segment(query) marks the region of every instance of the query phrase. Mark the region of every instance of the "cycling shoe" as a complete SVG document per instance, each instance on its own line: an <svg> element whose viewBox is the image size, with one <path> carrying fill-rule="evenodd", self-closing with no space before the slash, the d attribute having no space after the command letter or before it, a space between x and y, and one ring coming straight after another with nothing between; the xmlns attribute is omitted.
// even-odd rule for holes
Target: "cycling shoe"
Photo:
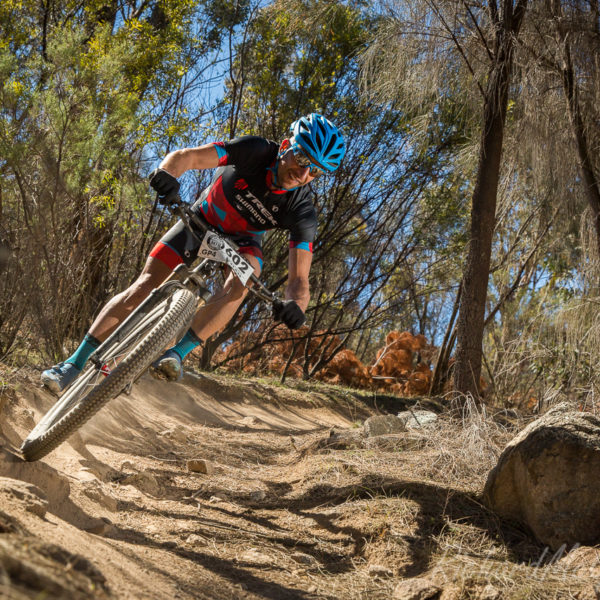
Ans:
<svg viewBox="0 0 600 600"><path fill-rule="evenodd" d="M151 375L156 379L165 379L169 381L178 381L182 379L183 375L183 369L182 360L179 355L173 349L168 350L152 364L151 371Z"/></svg>
<svg viewBox="0 0 600 600"><path fill-rule="evenodd" d="M66 362L62 362L42 372L41 377L42 384L55 394L58 395L68 387L77 377L81 372L74 364Z"/></svg>

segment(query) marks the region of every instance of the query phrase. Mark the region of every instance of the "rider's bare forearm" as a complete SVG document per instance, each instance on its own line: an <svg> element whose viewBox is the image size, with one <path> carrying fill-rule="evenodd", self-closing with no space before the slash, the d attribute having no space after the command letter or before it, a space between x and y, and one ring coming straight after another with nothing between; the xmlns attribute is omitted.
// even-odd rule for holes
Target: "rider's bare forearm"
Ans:
<svg viewBox="0 0 600 600"><path fill-rule="evenodd" d="M308 280L303 278L296 278L289 281L286 290L285 295L286 299L293 299L305 313L310 300L310 292Z"/></svg>
<svg viewBox="0 0 600 600"><path fill-rule="evenodd" d="M165 170L175 177L179 177L188 170L194 169L199 170L213 168L218 166L219 158L213 143L195 148L189 148L176 150L168 154L158 166Z"/></svg>

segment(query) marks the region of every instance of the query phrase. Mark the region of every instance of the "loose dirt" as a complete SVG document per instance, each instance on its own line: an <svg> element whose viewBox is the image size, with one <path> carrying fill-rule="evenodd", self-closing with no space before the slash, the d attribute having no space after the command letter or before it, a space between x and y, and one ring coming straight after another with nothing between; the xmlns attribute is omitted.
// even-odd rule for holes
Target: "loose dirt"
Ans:
<svg viewBox="0 0 600 600"><path fill-rule="evenodd" d="M328 386L287 388L260 381L187 373L182 383L170 384L144 377L131 392L111 402L75 435L46 458L35 463L24 463L16 448L55 399L37 384L37 372L14 375L0 396L0 530L0 598L235 599L388 599L408 588L430 589L426 598L527 598L587 597L592 584L559 564L531 566L542 551L523 531L498 523L477 500L491 456L488 447L499 448L513 434L505 429L458 425L442 415L434 429L366 439L360 424L372 414L404 409L408 401L355 395L352 391ZM209 473L190 472L188 460L205 460Z"/></svg>

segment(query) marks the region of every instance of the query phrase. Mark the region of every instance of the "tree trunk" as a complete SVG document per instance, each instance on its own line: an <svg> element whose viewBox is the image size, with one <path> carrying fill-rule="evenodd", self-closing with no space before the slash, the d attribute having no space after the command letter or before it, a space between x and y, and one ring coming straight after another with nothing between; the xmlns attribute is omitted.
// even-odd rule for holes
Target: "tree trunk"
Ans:
<svg viewBox="0 0 600 600"><path fill-rule="evenodd" d="M501 156L514 42L520 28L526 5L524 1L518 2L514 10L510 2L503 3L503 14L496 23L494 60L490 70L486 91L477 175L472 200L470 238L467 260L462 283L463 287L457 327L457 348L454 381L454 389L457 394L470 395L477 399L481 370L485 308L489 275Z"/></svg>
<svg viewBox="0 0 600 600"><path fill-rule="evenodd" d="M600 257L600 185L595 173L580 106L571 53L570 43L565 33L561 31L564 55L564 66L562 70L563 87L567 101L569 118L577 146L580 167L587 200L592 212L596 236L596 244L598 255Z"/></svg>

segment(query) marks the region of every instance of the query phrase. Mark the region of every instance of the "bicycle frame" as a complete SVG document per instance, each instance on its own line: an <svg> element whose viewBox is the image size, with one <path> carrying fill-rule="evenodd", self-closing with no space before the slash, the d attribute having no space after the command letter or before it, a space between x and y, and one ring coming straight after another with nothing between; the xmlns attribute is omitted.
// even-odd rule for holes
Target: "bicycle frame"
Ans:
<svg viewBox="0 0 600 600"><path fill-rule="evenodd" d="M103 367L102 354L105 349L125 338L138 321L140 316L147 314L159 303L168 297L173 287L185 287L197 295L203 303L207 302L212 294L206 284L205 278L213 269L217 261L204 259L195 267L191 269L183 263L177 266L165 282L151 292L98 348L90 357L90 361L99 369ZM203 239L209 232L218 236L221 241L232 249L233 253L239 256L236 244L208 226L184 204L178 194L176 201L172 205L174 210L200 245ZM252 273L248 279L253 285L246 285L247 289L264 301L274 304L281 301ZM201 239L197 234L190 222L203 234Z"/></svg>

